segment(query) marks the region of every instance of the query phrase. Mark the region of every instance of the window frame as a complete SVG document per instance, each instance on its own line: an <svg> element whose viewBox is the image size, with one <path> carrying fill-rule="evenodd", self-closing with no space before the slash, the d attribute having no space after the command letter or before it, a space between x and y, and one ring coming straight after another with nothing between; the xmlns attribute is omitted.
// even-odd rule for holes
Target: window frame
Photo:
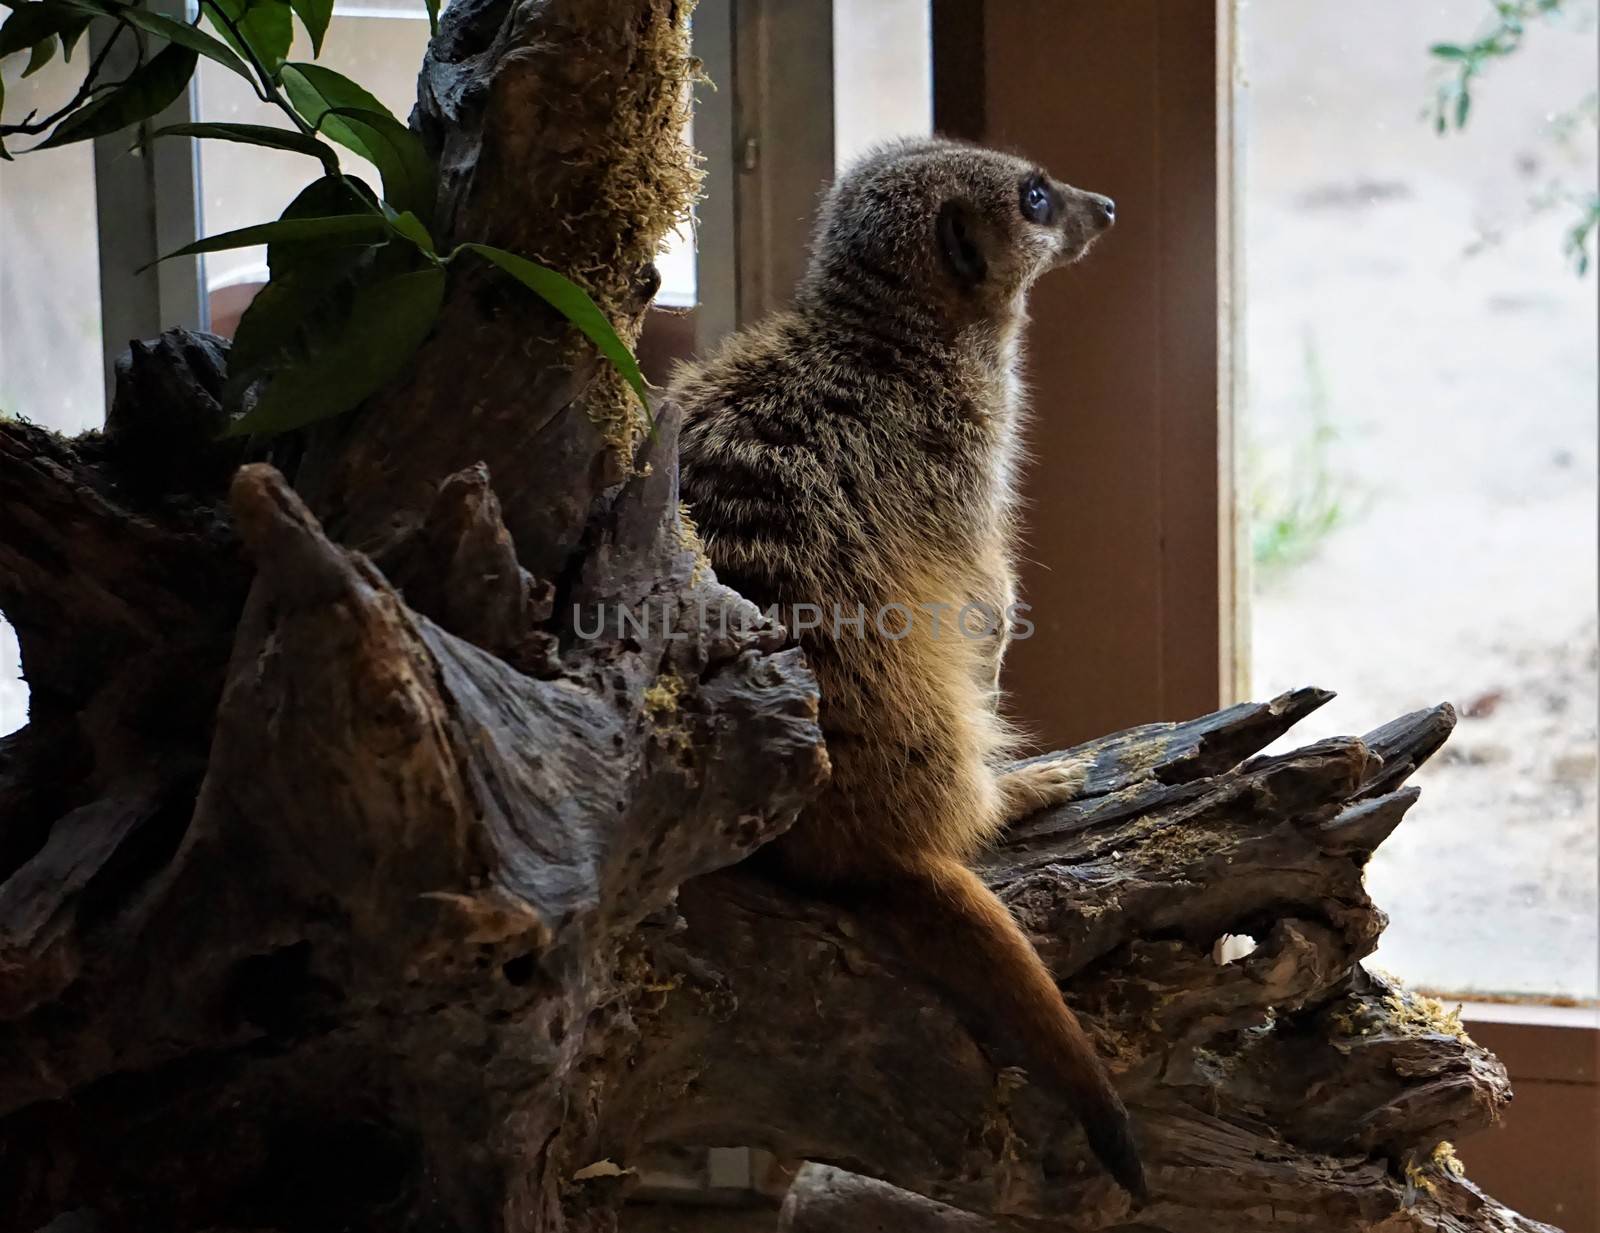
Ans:
<svg viewBox="0 0 1600 1233"><path fill-rule="evenodd" d="M833 5L798 5L780 0L702 0L695 10L692 28L693 50L705 66L707 79L697 87L695 99L696 144L704 157L707 182L714 187L696 207L697 283L695 349L702 354L722 337L788 303L803 269L817 204L834 171Z"/></svg>
<svg viewBox="0 0 1600 1233"><path fill-rule="evenodd" d="M154 338L167 328L208 329L209 323L203 256L160 261L160 257L196 241L200 233L200 173L198 145L194 138L150 140L150 133L165 125L193 122L197 117L197 75L191 78L183 94L157 116L140 123L136 142L123 130L93 139L94 185L99 245L100 317L107 410L115 395L115 363L133 340ZM182 21L192 21L198 7L190 0L149 0L150 11ZM136 48L125 42L107 58L107 77L114 78L132 71ZM96 19L88 30L91 53L99 54L115 27L113 21Z"/></svg>

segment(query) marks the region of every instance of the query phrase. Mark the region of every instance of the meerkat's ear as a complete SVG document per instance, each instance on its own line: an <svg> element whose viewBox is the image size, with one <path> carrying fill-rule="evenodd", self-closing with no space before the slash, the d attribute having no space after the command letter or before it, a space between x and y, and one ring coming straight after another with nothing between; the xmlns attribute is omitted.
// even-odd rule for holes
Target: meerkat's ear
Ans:
<svg viewBox="0 0 1600 1233"><path fill-rule="evenodd" d="M987 261L980 247L977 224L972 210L964 202L949 200L941 206L936 225L939 245L947 262L959 283L971 287L981 284L987 276Z"/></svg>

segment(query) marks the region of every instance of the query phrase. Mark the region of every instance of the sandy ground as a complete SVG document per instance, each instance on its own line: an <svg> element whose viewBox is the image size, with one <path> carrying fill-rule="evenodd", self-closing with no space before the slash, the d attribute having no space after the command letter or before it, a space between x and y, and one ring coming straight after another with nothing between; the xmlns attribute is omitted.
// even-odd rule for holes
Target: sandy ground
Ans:
<svg viewBox="0 0 1600 1233"><path fill-rule="evenodd" d="M1338 5L1250 4L1242 16L1250 106L1247 157L1247 338L1254 470L1284 488L1308 488L1305 440L1319 408L1332 432L1321 462L1343 520L1300 564L1257 573L1253 597L1253 694L1314 682L1341 694L1293 738L1364 730L1408 709L1450 699L1465 715L1446 753L1420 776L1423 800L1371 864L1369 888L1393 919L1377 961L1413 982L1448 991L1596 994L1596 910L1596 273L1580 281L1563 264L1558 242L1569 212L1530 214L1528 202L1552 178L1595 184L1594 131L1570 157L1551 139L1549 118L1596 89L1595 35L1536 29L1517 60L1490 70L1465 133L1441 138L1418 115L1428 99L1425 46L1471 35L1488 6L1476 0L1398 6L1390 0L1346 0Z"/></svg>
<svg viewBox="0 0 1600 1233"><path fill-rule="evenodd" d="M1565 213L1534 214L1527 203L1554 177L1578 186L1596 179L1592 129L1575 155L1553 142L1550 119L1596 88L1594 36L1535 29L1526 51L1485 78L1467 133L1440 139L1420 117L1429 97L1427 44L1470 36L1488 6L1481 0L1356 0L1310 5L1263 1L1241 8L1249 132L1245 185L1250 471L1282 499L1308 488L1305 442L1315 413L1324 416L1333 438L1314 457L1343 518L1300 562L1258 574L1253 594L1253 694L1314 681L1342 694L1293 738L1366 729L1402 711L1448 698L1468 712L1446 755L1420 776L1425 799L1372 865L1370 886L1393 918L1380 961L1412 981L1445 990L1596 994L1596 281L1574 278L1557 250ZM2 393L13 407L69 432L98 420L98 354L89 344L83 382L44 406L27 358L73 334L96 298L92 250L47 242L54 226L88 227L80 192L52 192L74 180L66 150L5 165L0 207L7 235L32 238L7 252ZM0 734L26 722L26 700L11 632L0 622ZM208 162L208 210L229 226L256 218L262 201L240 201L221 190L244 172ZM897 105L878 118L905 126L903 96L925 90L920 73L897 74ZM361 45L362 70L400 60L398 48ZM46 313L31 289L78 288ZM409 87L409 69L383 84L397 95Z"/></svg>

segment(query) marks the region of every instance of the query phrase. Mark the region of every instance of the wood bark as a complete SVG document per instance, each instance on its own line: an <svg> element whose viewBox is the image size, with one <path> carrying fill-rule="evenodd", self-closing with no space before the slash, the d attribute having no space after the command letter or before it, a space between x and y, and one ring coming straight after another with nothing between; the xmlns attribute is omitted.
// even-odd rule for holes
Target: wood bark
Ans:
<svg viewBox="0 0 1600 1233"><path fill-rule="evenodd" d="M1468 1039L1445 1009L1359 967L1386 923L1363 889L1362 866L1418 797L1405 778L1443 743L1455 720L1448 706L1406 716L1363 737L1323 741L1288 754L1251 756L1330 695L1310 688L1187 723L1135 729L1071 751L1093 767L1077 799L1020 825L986 861L983 874L1024 924L1107 1057L1138 1124L1155 1201L1139 1210L1100 1173L1054 1095L1004 1063L1017 1053L992 1025L961 1020L874 929L870 913L805 903L742 870L708 875L682 889L683 933L660 943L661 963L682 972L681 985L641 1022L650 1045L626 1102L661 1120L654 1133L701 1141L754 1143L789 1158L829 1162L892 1184L807 1172L790 1198L790 1228L1213 1230L1418 1228L1536 1229L1478 1194L1457 1173L1448 1139L1488 1125L1511 1094L1502 1067ZM1252 938L1254 951L1228 962L1218 943L1229 935ZM952 1209L1012 1217L987 1224Z"/></svg>
<svg viewBox="0 0 1600 1233"><path fill-rule="evenodd" d="M613 1229L633 1156L652 1143L757 1145L841 1168L807 1168L789 1200L792 1229L1534 1229L1457 1178L1442 1140L1489 1122L1509 1095L1503 1070L1434 1008L1360 969L1384 924L1361 884L1362 863L1417 797L1404 780L1448 735L1448 707L1282 756L1258 753L1328 695L1315 690L1093 742L1080 797L1015 829L982 871L1023 921L1111 1060L1141 1130L1156 1200L1138 1213L1092 1166L1066 1111L1015 1067L1002 1025L964 1021L898 958L865 909L804 899L741 860L788 825L827 775L814 683L797 651L709 573L677 501L674 409L640 433L623 384L565 324L500 275L456 265L440 324L404 376L354 415L263 448L216 440L227 344L177 332L130 349L106 431L69 442L22 423L0 422L0 610L15 625L32 694L29 726L0 742L0 1230L595 1232ZM438 235L511 247L580 277L629 339L655 287L651 258L694 185L679 133L691 74L684 6L667 0L455 0L424 62L414 123L442 162ZM1222 934L1249 934L1255 952L1224 964L1212 952ZM576 614L611 613L597 635Z"/></svg>

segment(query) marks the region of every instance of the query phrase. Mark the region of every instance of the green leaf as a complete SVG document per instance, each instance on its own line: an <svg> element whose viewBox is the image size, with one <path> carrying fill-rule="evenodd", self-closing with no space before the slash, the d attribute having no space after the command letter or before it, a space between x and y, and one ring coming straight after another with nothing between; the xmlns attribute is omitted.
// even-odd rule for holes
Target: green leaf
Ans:
<svg viewBox="0 0 1600 1233"><path fill-rule="evenodd" d="M194 71L198 57L194 50L180 45L168 45L135 71L116 88L98 96L62 120L38 149L55 147L117 131L157 114L182 95Z"/></svg>
<svg viewBox="0 0 1600 1233"><path fill-rule="evenodd" d="M233 49L248 58L247 50L252 51L270 76L276 81L294 38L289 0L206 0L205 11L214 26ZM238 29L238 37L219 19L213 5Z"/></svg>
<svg viewBox="0 0 1600 1233"><path fill-rule="evenodd" d="M34 45L28 62L21 76L27 78L45 66L53 59L58 46L57 38L52 34Z"/></svg>
<svg viewBox="0 0 1600 1233"><path fill-rule="evenodd" d="M308 217L342 214L382 214L377 195L362 178L341 172L334 172L318 178L305 186L282 212L281 218Z"/></svg>
<svg viewBox="0 0 1600 1233"><path fill-rule="evenodd" d="M254 298L239 323L230 357L224 401L231 411L240 408L247 392L280 370L303 361L310 354L313 340L343 323L355 286L416 268L417 252L409 243L351 244L346 236L327 241L271 242L266 251L271 280ZM356 177L326 174L305 187L283 212L279 221L353 215L384 219L372 190Z"/></svg>
<svg viewBox="0 0 1600 1233"><path fill-rule="evenodd" d="M338 173L325 175L311 182L296 196L280 215L280 221L286 221L339 216L358 216L380 222L387 234L388 229L375 195L367 185L357 178ZM351 242L347 236L337 236L325 242L305 241L268 242L267 266L274 280L294 265L304 262L319 264L327 259L330 252L347 248ZM357 243L374 243L389 238L386 234L375 240L360 239Z"/></svg>
<svg viewBox="0 0 1600 1233"><path fill-rule="evenodd" d="M338 117L323 119L330 110L339 109L376 113L394 119L381 102L356 83L336 72L319 65L303 62L289 62L282 69L282 83L292 105L305 121L376 165L377 160L346 123Z"/></svg>
<svg viewBox="0 0 1600 1233"><path fill-rule="evenodd" d="M154 131L151 137L172 136L186 136L196 138L210 138L302 153L321 160L326 165L337 165L335 152L328 146L309 135L293 130L261 125L229 123L182 123L163 127Z"/></svg>
<svg viewBox="0 0 1600 1233"><path fill-rule="evenodd" d="M381 174L385 199L399 211L410 211L422 217L432 217L436 193L434 165L414 133L388 113L341 107L325 111L319 122L320 128L332 137L331 125L344 125Z"/></svg>
<svg viewBox="0 0 1600 1233"><path fill-rule="evenodd" d="M436 251L434 242L427 228L415 214L410 211L396 212L386 206L385 215L393 230L416 245L423 252L432 256Z"/></svg>
<svg viewBox="0 0 1600 1233"><path fill-rule="evenodd" d="M19 5L0 28L0 58L48 41L83 20L82 12L71 5L51 0L36 0Z"/></svg>
<svg viewBox="0 0 1600 1233"><path fill-rule="evenodd" d="M401 373L434 326L442 300L446 278L443 268L430 267L361 286L354 292L338 326L314 339L310 355L270 377L253 406L229 428L228 435L280 433L351 410Z"/></svg>
<svg viewBox="0 0 1600 1233"><path fill-rule="evenodd" d="M61 40L63 61L70 62L72 54L80 38L87 29L91 19L87 16L82 16L78 22L63 29L59 35Z"/></svg>
<svg viewBox="0 0 1600 1233"><path fill-rule="evenodd" d="M374 164L382 175L385 198L400 211L412 211L421 219L432 218L435 194L435 167L417 137L365 89L337 72L315 64L295 62L283 66L283 86L297 112L315 129Z"/></svg>
<svg viewBox="0 0 1600 1233"><path fill-rule="evenodd" d="M375 196L363 180L340 173L319 177L302 189L280 215L280 221L285 221L340 216L361 216L387 225ZM348 248L348 237L337 237L326 243L295 241L268 244L267 265L274 281L293 266L302 263L320 264L328 260L330 251Z"/></svg>
<svg viewBox="0 0 1600 1233"><path fill-rule="evenodd" d="M310 38L315 56L320 56L323 41L332 17L334 6L333 0L291 0L293 11L298 15Z"/></svg>
<svg viewBox="0 0 1600 1233"><path fill-rule="evenodd" d="M649 420L649 406L646 383L634 357L618 336L609 320L583 289L559 273L502 249L478 243L465 243L459 248L477 253L516 278L546 301L586 336L614 364L636 394Z"/></svg>
<svg viewBox="0 0 1600 1233"><path fill-rule="evenodd" d="M1429 53L1435 57L1452 60L1465 60L1470 58L1470 53L1466 48L1453 44L1440 43L1432 45L1429 49Z"/></svg>
<svg viewBox="0 0 1600 1233"><path fill-rule="evenodd" d="M1457 96L1454 120L1455 125L1458 130L1464 128L1468 118L1471 100L1471 94L1463 88Z"/></svg>
<svg viewBox="0 0 1600 1233"><path fill-rule="evenodd" d="M282 219L205 237L157 259L163 261L179 257L267 244L295 244L337 239L345 243L375 242L384 238L388 230L386 220L375 214Z"/></svg>
<svg viewBox="0 0 1600 1233"><path fill-rule="evenodd" d="M61 0L85 14L111 16L181 47L185 47L218 63L254 83L254 78L249 68L227 45L194 26L144 9L105 0Z"/></svg>
<svg viewBox="0 0 1600 1233"><path fill-rule="evenodd" d="M231 411L240 409L246 391L281 369L303 360L310 350L310 340L341 320L356 282L371 282L376 264L372 247L348 247L323 251L317 260L287 262L284 249L277 252L278 262L267 285L259 290L240 319L229 355L224 401Z"/></svg>

